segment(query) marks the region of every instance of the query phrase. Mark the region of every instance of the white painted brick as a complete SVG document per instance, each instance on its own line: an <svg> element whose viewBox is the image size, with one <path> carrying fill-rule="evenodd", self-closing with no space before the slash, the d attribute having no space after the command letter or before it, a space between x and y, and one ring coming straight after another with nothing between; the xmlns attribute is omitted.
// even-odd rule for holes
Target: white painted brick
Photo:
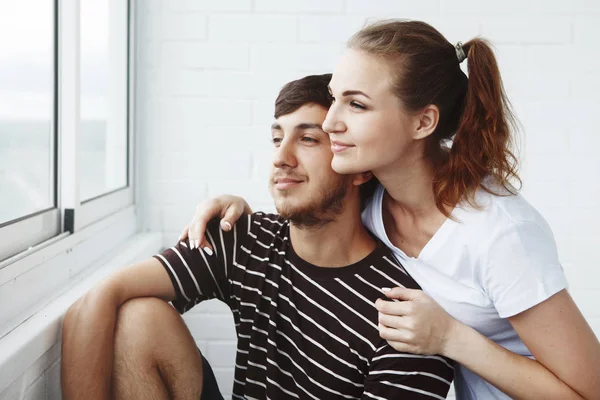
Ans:
<svg viewBox="0 0 600 400"><path fill-rule="evenodd" d="M206 357L211 364L212 368L223 367L230 367L234 365L237 347L237 340L231 341L217 342L209 343L208 348L206 353Z"/></svg>
<svg viewBox="0 0 600 400"><path fill-rule="evenodd" d="M314 71L320 73L327 73L332 71L337 61L345 48L345 45L296 44L290 45L257 45L252 47L251 52L251 65L254 70L270 71L287 70Z"/></svg>
<svg viewBox="0 0 600 400"><path fill-rule="evenodd" d="M374 1L352 0L347 0L347 12L353 14L379 15L386 14L384 15L394 14L398 18L409 18L410 14L433 13L440 13L440 0L425 0L417 2L406 0L382 0Z"/></svg>
<svg viewBox="0 0 600 400"><path fill-rule="evenodd" d="M224 398L231 398L231 392L233 388L234 369L232 364L232 366L228 368L214 368L213 370L218 384Z"/></svg>
<svg viewBox="0 0 600 400"><path fill-rule="evenodd" d="M207 99L185 98L172 98L165 101L161 113L167 127L170 123L175 128L186 125L190 128L196 128L196 132L199 134L201 128L205 126L245 126L250 124L252 119L252 103L243 101L228 101L224 100L216 101L211 101Z"/></svg>
<svg viewBox="0 0 600 400"><path fill-rule="evenodd" d="M208 25L206 16L199 14L173 14L165 17L163 21L163 26L164 32L163 37L166 39L175 39L173 40L188 39L201 40L206 38L208 35Z"/></svg>
<svg viewBox="0 0 600 400"><path fill-rule="evenodd" d="M535 15L544 14L569 15L574 13L576 9L576 5L578 0L573 1L553 0L531 0L527 1L522 1L522 3L526 5L526 11Z"/></svg>
<svg viewBox="0 0 600 400"><path fill-rule="evenodd" d="M463 43L481 34L481 21L478 16L445 14L440 16L428 16L423 20L438 30L450 43L455 44L459 41Z"/></svg>
<svg viewBox="0 0 600 400"><path fill-rule="evenodd" d="M167 42L162 45L160 63L167 68L167 70L175 68L186 68L195 67L213 69L238 70L247 70L249 67L250 51L248 46L240 45L220 44L204 43L200 44L189 42Z"/></svg>
<svg viewBox="0 0 600 400"><path fill-rule="evenodd" d="M228 15L216 15L211 17L209 22L210 30L210 40L214 42L231 42L235 43L260 42L286 42L295 41L297 36L297 17L279 16L249 15L232 16Z"/></svg>
<svg viewBox="0 0 600 400"><path fill-rule="evenodd" d="M198 11L207 12L250 12L252 9L252 0L218 0L220 1L212 0L169 0L164 2L169 11L178 12Z"/></svg>
<svg viewBox="0 0 600 400"><path fill-rule="evenodd" d="M592 290L571 290L570 292L577 305L581 311L583 315L587 318L600 318L600 309L598 306L598 291Z"/></svg>
<svg viewBox="0 0 600 400"><path fill-rule="evenodd" d="M567 262L563 263L563 267L568 280L570 289L571 291L590 290L600 290L600 275L596 265L586 264L580 261L576 265L572 262ZM599 239L600 241L600 234Z"/></svg>
<svg viewBox="0 0 600 400"><path fill-rule="evenodd" d="M199 202L206 197L207 189L205 184L187 180L186 181L182 181L175 179L170 179L166 181L161 181L154 184L151 196L148 200L152 205L169 205L180 204L182 199L187 198L195 199ZM190 216L194 211L194 209L189 210Z"/></svg>
<svg viewBox="0 0 600 400"><path fill-rule="evenodd" d="M251 206L261 203L272 204L272 200L268 188L268 179L263 179L248 181L224 181L212 183L209 187L208 194L209 198L223 194L234 194L243 197Z"/></svg>
<svg viewBox="0 0 600 400"><path fill-rule="evenodd" d="M596 0L573 0L575 11L578 14L587 15L596 14L600 14L600 3Z"/></svg>
<svg viewBox="0 0 600 400"><path fill-rule="evenodd" d="M203 340L199 340L201 341L195 341L196 345L202 354L205 356L206 353L208 348L208 343L210 342Z"/></svg>
<svg viewBox="0 0 600 400"><path fill-rule="evenodd" d="M230 312L230 315L203 315L195 314L186 319L186 323L194 336L195 340L221 340L233 341L237 340L233 318Z"/></svg>
<svg viewBox="0 0 600 400"><path fill-rule="evenodd" d="M214 158L210 151L190 151L185 153L177 153L167 154L163 160L163 170L162 179L202 179L209 182L211 181L225 179L237 179L241 180L250 178L250 155L246 153L236 153L230 152L227 160L219 160Z"/></svg>
<svg viewBox="0 0 600 400"><path fill-rule="evenodd" d="M301 1L295 0L255 0L254 10L257 12L280 13L313 13L317 14L326 13L333 13L342 12L344 7L344 0L329 0L325 1L321 0L305 0Z"/></svg>
<svg viewBox="0 0 600 400"><path fill-rule="evenodd" d="M60 376L61 362L59 359L56 363L51 366L49 370L45 372L46 386L46 392L48 400L58 400L62 399L62 393L60 381Z"/></svg>
<svg viewBox="0 0 600 400"><path fill-rule="evenodd" d="M482 35L487 38L496 43L521 44L565 44L571 42L572 18L551 16L546 17L526 16L516 15L518 16L494 17L487 17L482 20Z"/></svg>
<svg viewBox="0 0 600 400"><path fill-rule="evenodd" d="M29 386L24 395L23 400L38 400L46 398L46 387L44 377L42 376Z"/></svg>
<svg viewBox="0 0 600 400"><path fill-rule="evenodd" d="M479 15L518 14L522 14L526 12L528 5L528 1L518 0L511 0L499 2L468 0L441 0L441 14L475 14Z"/></svg>
<svg viewBox="0 0 600 400"><path fill-rule="evenodd" d="M192 313L195 314L216 314L231 315L231 310L227 304L217 299L212 299L207 301L202 302L193 308L187 315ZM220 251L217 249L217 253Z"/></svg>
<svg viewBox="0 0 600 400"><path fill-rule="evenodd" d="M351 36L365 25L366 19L362 17L346 16L307 16L298 18L298 38L299 42L316 43L325 43L329 42L340 43L345 43Z"/></svg>
<svg viewBox="0 0 600 400"><path fill-rule="evenodd" d="M576 18L574 25L574 40L575 44L580 45L586 45L595 46L596 49L598 49L598 38L600 38L600 16L591 16L587 17L580 17Z"/></svg>
<svg viewBox="0 0 600 400"><path fill-rule="evenodd" d="M262 101L254 101L254 124L267 127L271 125L273 121L274 117L274 101L260 100Z"/></svg>

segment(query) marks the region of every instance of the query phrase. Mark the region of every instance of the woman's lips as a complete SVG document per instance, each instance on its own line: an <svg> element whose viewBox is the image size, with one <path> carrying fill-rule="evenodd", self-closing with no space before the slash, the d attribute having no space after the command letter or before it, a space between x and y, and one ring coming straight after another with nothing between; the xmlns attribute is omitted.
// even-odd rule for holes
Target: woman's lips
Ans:
<svg viewBox="0 0 600 400"><path fill-rule="evenodd" d="M332 141L331 144L331 148L332 152L337 153L343 152L344 151L355 146L351 145L341 142L336 141Z"/></svg>

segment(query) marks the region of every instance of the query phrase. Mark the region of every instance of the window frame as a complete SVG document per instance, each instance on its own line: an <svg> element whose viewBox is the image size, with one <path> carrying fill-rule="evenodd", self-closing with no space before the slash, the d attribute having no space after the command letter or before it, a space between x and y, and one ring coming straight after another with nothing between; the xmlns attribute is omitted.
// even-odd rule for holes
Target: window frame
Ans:
<svg viewBox="0 0 600 400"><path fill-rule="evenodd" d="M123 62L126 68L125 75L126 92L124 102L125 132L127 136L126 186L119 188L84 201L80 199L80 156L78 135L80 134L80 80L81 0L53 0L54 12L53 18L54 28L54 70L52 75L54 79L53 117L51 141L54 160L54 207L0 224L0 241L5 244L0 248L0 270L63 238L118 212L135 205L134 113L135 73L135 0L125 0L127 4L125 19L127 37L125 57L119 56L118 62ZM121 11L114 7L110 7L109 19ZM122 0L106 0L111 4L122 4ZM119 49L108 48L113 53Z"/></svg>

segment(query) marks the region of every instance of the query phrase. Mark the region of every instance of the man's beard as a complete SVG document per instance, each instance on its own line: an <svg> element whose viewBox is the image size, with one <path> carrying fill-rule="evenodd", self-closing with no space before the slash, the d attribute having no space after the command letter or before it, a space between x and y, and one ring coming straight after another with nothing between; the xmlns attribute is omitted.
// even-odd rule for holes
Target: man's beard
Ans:
<svg viewBox="0 0 600 400"><path fill-rule="evenodd" d="M325 188L320 192L319 196L308 203L297 207L291 206L277 206L277 210L279 214L299 228L307 228L320 227L334 221L334 217L342 212L348 188L347 183L345 179L341 179L336 182L334 187L330 188Z"/></svg>

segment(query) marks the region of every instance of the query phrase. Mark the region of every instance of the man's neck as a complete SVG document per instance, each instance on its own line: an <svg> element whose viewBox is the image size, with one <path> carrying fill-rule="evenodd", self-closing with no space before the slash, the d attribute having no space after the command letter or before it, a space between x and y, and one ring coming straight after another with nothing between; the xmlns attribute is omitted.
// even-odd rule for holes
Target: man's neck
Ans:
<svg viewBox="0 0 600 400"><path fill-rule="evenodd" d="M353 264L363 259L375 249L376 243L362 224L358 203L346 202L345 206L341 213L332 217L333 221L325 224L319 224L315 226L298 226L290 221L290 237L294 250L299 257L311 264L323 267L341 267Z"/></svg>

